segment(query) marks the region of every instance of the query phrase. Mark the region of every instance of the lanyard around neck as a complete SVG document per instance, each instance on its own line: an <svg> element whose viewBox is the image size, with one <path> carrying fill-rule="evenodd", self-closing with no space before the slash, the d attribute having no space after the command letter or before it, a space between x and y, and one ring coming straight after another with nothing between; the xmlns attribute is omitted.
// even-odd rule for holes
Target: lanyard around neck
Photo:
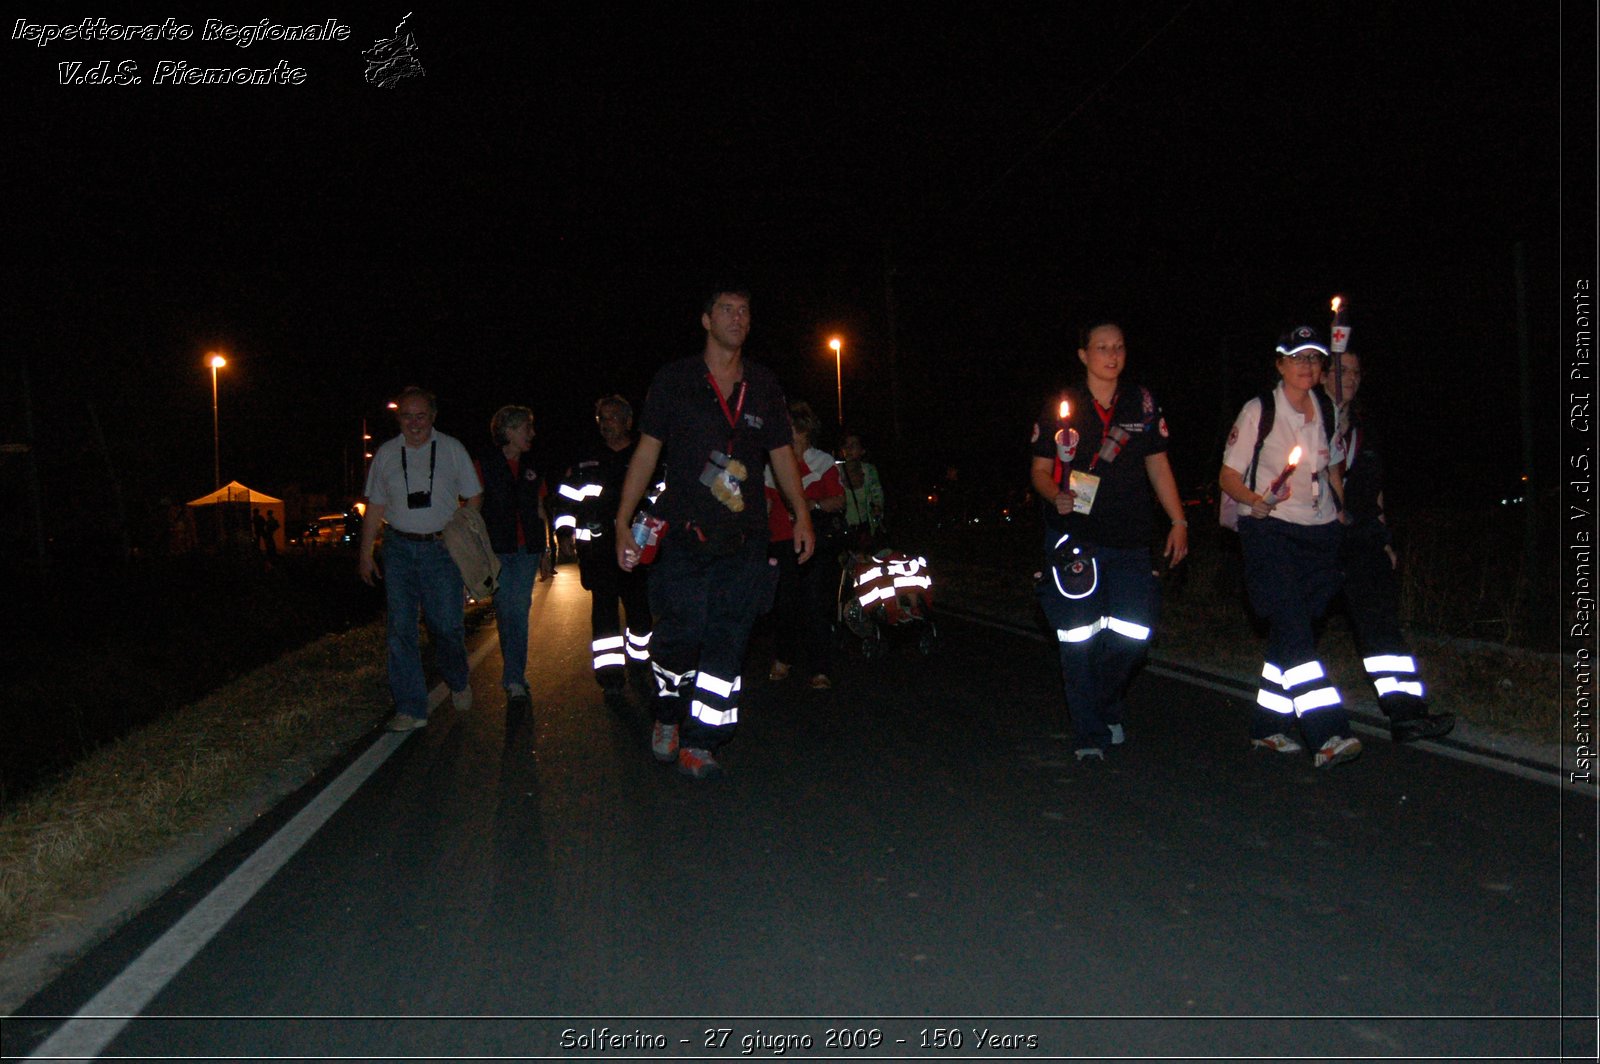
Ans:
<svg viewBox="0 0 1600 1064"><path fill-rule="evenodd" d="M706 376L717 397L723 413L730 426L731 433L727 450L728 456L732 456L734 438L739 430L741 415L748 391L747 384L743 379L739 383L739 391L736 406L731 409L713 373L708 371Z"/></svg>

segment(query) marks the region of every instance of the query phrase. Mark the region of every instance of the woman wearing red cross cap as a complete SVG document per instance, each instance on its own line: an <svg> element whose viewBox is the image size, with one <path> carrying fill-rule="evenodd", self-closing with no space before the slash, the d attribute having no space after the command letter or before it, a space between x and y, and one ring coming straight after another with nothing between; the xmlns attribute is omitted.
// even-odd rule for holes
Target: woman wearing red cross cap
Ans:
<svg viewBox="0 0 1600 1064"><path fill-rule="evenodd" d="M1172 524L1164 536L1165 557L1175 566L1188 554L1187 524L1167 455L1168 427L1150 390L1121 381L1127 357L1124 335L1119 325L1101 319L1082 331L1077 355L1086 372L1083 386L1051 399L1033 427L1031 485L1044 504L1046 565L1037 591L1044 611L1056 631L1068 711L1074 728L1077 759L1102 759L1108 747L1124 742L1122 697L1147 647L1159 602L1150 548L1162 538L1156 527L1153 502L1158 502Z"/></svg>
<svg viewBox="0 0 1600 1064"><path fill-rule="evenodd" d="M1247 591L1252 608L1268 621L1269 635L1250 732L1254 748L1294 754L1310 746L1316 767L1331 766L1360 756L1361 744L1352 734L1341 696L1317 656L1314 623L1324 612L1341 585L1339 502L1343 489L1333 404L1318 385L1327 350L1315 328L1301 326L1285 334L1276 348L1277 388L1245 403L1230 433L1219 475L1219 487L1240 506L1238 525L1244 556ZM1306 745L1293 738L1296 723Z"/></svg>

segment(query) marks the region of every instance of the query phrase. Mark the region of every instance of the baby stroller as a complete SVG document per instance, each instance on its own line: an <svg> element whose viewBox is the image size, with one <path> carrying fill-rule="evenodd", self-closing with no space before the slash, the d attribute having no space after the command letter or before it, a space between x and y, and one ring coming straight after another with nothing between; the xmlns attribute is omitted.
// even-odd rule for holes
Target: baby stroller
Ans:
<svg viewBox="0 0 1600 1064"><path fill-rule="evenodd" d="M869 660L886 653L891 632L916 635L919 652L930 655L938 644L938 631L931 612L932 582L927 559L885 549L871 555L849 551L842 567L838 601L838 630L842 640L860 639L862 655Z"/></svg>

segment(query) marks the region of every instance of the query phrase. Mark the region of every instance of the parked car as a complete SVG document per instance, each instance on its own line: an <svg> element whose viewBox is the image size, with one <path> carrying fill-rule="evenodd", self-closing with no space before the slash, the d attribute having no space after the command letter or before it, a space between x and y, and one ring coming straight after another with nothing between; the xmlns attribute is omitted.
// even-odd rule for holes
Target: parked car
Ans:
<svg viewBox="0 0 1600 1064"><path fill-rule="evenodd" d="M300 534L300 541L306 548L358 543L361 532L361 518L358 513L343 513L325 514L308 523Z"/></svg>

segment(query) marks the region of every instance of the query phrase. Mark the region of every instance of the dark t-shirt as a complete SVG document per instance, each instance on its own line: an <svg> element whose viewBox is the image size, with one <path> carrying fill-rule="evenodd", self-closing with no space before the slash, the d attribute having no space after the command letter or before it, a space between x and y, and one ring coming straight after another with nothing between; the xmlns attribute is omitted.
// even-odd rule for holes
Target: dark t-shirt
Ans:
<svg viewBox="0 0 1600 1064"><path fill-rule="evenodd" d="M1133 547L1150 545L1154 534L1154 497L1143 459L1167 450L1169 430L1153 395L1141 386L1124 384L1113 399L1109 427L1102 419L1091 395L1081 387L1068 390L1071 412L1069 427L1077 431L1078 441L1068 462L1070 468L1100 477L1091 513L1060 515L1048 500L1044 508L1047 528L1069 532L1108 547ZM1049 400L1032 429L1031 454L1043 458L1058 458L1055 436L1062 425L1058 418L1058 397ZM1114 458L1102 453L1110 430L1121 429L1128 435Z"/></svg>
<svg viewBox="0 0 1600 1064"><path fill-rule="evenodd" d="M1371 423L1357 412L1353 420L1353 440L1347 436L1345 441L1344 508L1351 520L1353 528L1387 542L1387 532L1378 520L1382 512L1378 499L1383 490L1384 472L1380 440Z"/></svg>
<svg viewBox="0 0 1600 1064"><path fill-rule="evenodd" d="M640 431L662 441L666 489L654 508L657 514L679 529L691 521L707 529L736 524L748 534L766 540L767 511L763 493L763 476L770 450L792 444L792 433L785 396L775 375L762 364L743 362L743 381L724 397L728 413L737 413L737 425L731 425L702 357L696 356L669 363L656 374L646 398L640 424ZM744 510L735 513L713 494L713 488L702 480L715 451L744 463L746 475L739 484Z"/></svg>

